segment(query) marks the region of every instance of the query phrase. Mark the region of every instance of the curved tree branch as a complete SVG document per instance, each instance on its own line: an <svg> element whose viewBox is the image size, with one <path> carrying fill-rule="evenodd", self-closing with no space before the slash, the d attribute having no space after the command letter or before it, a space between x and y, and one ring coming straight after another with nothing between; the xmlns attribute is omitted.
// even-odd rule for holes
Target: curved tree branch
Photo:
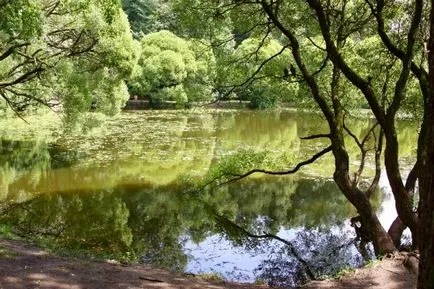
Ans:
<svg viewBox="0 0 434 289"><path fill-rule="evenodd" d="M300 170L303 167L309 164L313 163L322 156L326 154L331 151L332 151L332 147L330 146L313 155L310 159L301 162L299 163L293 168L289 170L283 171L275 171L260 169L254 169L247 172L243 174L232 174L230 175L235 177L218 185L219 187L245 178L255 173L261 173L269 175L288 175L293 174Z"/></svg>
<svg viewBox="0 0 434 289"><path fill-rule="evenodd" d="M330 140L331 135L329 134L318 134L314 135L311 135L306 137L302 137L299 139L304 140L309 140L321 138L329 138Z"/></svg>

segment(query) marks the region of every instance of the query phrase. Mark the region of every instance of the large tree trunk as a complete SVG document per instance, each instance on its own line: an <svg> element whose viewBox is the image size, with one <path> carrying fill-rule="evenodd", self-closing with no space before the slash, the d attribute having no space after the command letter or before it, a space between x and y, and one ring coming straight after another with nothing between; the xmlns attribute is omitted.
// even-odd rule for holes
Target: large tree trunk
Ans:
<svg viewBox="0 0 434 289"><path fill-rule="evenodd" d="M409 227L412 234L413 247L417 249L419 236L418 229L419 226L418 222L418 218L412 207L413 202L412 199L412 195L406 189L402 180L399 163L397 134L395 129L394 124L388 124L388 131L385 132L386 139L385 160L385 166L388 178L395 200L395 206L399 217L404 224Z"/></svg>
<svg viewBox="0 0 434 289"><path fill-rule="evenodd" d="M367 199L362 192L356 189L351 191L345 191L341 188L345 195L356 208L359 214L360 218L361 225L364 231L368 233L370 241L372 241L376 255L382 255L393 252L397 250L391 237L386 231L380 222L375 212L370 203Z"/></svg>
<svg viewBox="0 0 434 289"><path fill-rule="evenodd" d="M430 38L428 46L429 80L430 93L425 101L425 108L426 112L425 117L427 118L429 126L425 146L425 154L423 155L422 166L423 167L420 179L420 201L419 205L420 215L420 225L419 229L420 235L419 245L420 251L419 276L418 281L418 289L430 289L434 288L434 210L434 144L433 140L434 136L434 0L431 0Z"/></svg>
<svg viewBox="0 0 434 289"><path fill-rule="evenodd" d="M395 87L393 100L386 110L382 105L378 96L368 80L364 78L349 66L333 40L333 34L329 24L328 18L329 14L324 9L320 0L306 0L310 7L315 11L317 18L330 60L336 65L350 82L362 92L378 122L383 130L386 139L385 160L386 170L391 188L394 195L397 212L403 223L409 227L413 235L413 240L417 246L418 238L418 219L412 208L411 197L405 189L401 176L398 159L398 143L396 131L394 123L397 112L405 95L405 87L407 83L410 71L410 64L412 60L417 28L421 20L422 8L422 0L416 0L415 12L411 22L411 28L409 31L407 49L402 59L403 67ZM356 207L358 206L350 200Z"/></svg>
<svg viewBox="0 0 434 289"><path fill-rule="evenodd" d="M335 168L334 179L340 189L357 210L360 217L361 226L364 227L364 231L369 233L369 239L373 242L375 253L381 255L392 252L397 251L392 239L381 224L367 196L361 190L356 187L352 186L349 176L348 161L348 156L345 150L335 145L333 153L335 157ZM340 141L332 138L332 141L338 142Z"/></svg>
<svg viewBox="0 0 434 289"><path fill-rule="evenodd" d="M270 20L288 39L294 59L303 76L304 79L309 87L313 97L329 124L331 145L335 160L335 168L334 179L345 196L356 208L361 218L362 223L370 233L370 238L373 242L376 253L383 254L391 252L396 250L392 240L379 221L370 203L367 195L352 184L349 173L349 158L345 147L343 122L344 111L337 94L337 85L339 84L340 70L351 81L360 88L363 93L368 96L368 102L373 110L379 122L384 124L385 120L385 115L369 83L363 79L348 67L338 52L339 48L335 46L330 33L327 20L318 1L314 0L309 0L309 5L318 12L318 20L323 32L324 40L326 41L327 51L330 58L335 66L332 82L333 83L334 91L331 98L332 106L329 105L329 99L325 97L317 83L313 73L312 75L304 62L300 50L300 46L295 33L289 28L279 21L279 17L272 8L273 4L270 5L267 0L260 0L262 7Z"/></svg>
<svg viewBox="0 0 434 289"><path fill-rule="evenodd" d="M396 217L396 218L391 225L388 231L388 233L392 239L394 243L395 247L399 249L401 245L401 240L403 232L406 228L406 227L402 221L399 217Z"/></svg>

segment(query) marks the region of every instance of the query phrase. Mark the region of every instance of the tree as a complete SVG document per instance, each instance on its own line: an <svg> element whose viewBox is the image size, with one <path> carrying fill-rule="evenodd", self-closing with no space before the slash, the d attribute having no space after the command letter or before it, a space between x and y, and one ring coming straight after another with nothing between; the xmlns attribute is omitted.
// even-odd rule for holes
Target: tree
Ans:
<svg viewBox="0 0 434 289"><path fill-rule="evenodd" d="M148 34L141 39L141 43L142 49L140 58L136 68L135 75L131 84L133 93L150 98L151 101L154 106L159 106L165 101L175 101L178 105L183 106L190 102L208 100L212 98L212 91L215 66L215 60L212 51L205 45L200 42L194 40L188 41L181 38L168 31L163 30L159 32Z"/></svg>
<svg viewBox="0 0 434 289"><path fill-rule="evenodd" d="M291 61L290 54L275 39L267 39L260 45L260 39L248 38L243 41L236 49L231 57L233 59L228 81L233 84L228 84L240 99L249 100L253 108L266 108L275 106L278 101L282 101L295 100L298 92L298 85L294 75L290 75ZM261 71L256 74L257 69Z"/></svg>
<svg viewBox="0 0 434 289"><path fill-rule="evenodd" d="M157 5L156 1L148 0L122 0L122 7L125 12L128 16L128 19L133 33L135 38L139 39L143 34L147 34L155 31L156 17L156 13Z"/></svg>
<svg viewBox="0 0 434 289"><path fill-rule="evenodd" d="M425 102L425 109L424 116L428 124L426 140L424 146L424 150L422 158L422 171L420 181L420 198L419 203L420 233L420 256L418 286L419 289L434 288L434 249L433 247L434 233L434 146L432 140L434 136L434 12L434 2L431 1L430 35L427 47L428 53L429 82L430 92L426 97Z"/></svg>
<svg viewBox="0 0 434 289"><path fill-rule="evenodd" d="M126 100L128 95L124 82L129 76L137 59L137 44L133 41L127 19L116 0L91 1L41 0L35 1L2 1L0 5L0 27L1 31L0 60L0 94L5 104L18 113L27 109L40 105L51 106L61 103L68 120L74 121L79 112L88 111L93 103L96 108L108 113L114 113Z"/></svg>
<svg viewBox="0 0 434 289"><path fill-rule="evenodd" d="M434 10L433 6L422 0L412 2L372 1L343 1L334 2L311 0L293 3L288 2L260 0L255 2L247 1L221 1L218 7L208 6L214 13L224 11L225 16L263 35L272 35L288 47L313 100L329 125L329 132L307 138L327 138L331 145L292 169L280 172L257 169L238 175L235 180L257 172L272 174L288 174L296 172L301 166L311 163L330 151L335 159L334 179L342 192L357 210L363 227L367 229L377 254L382 254L396 250L403 228L409 226L415 248L419 247L419 235L422 239L423 249L432 248L432 239L429 234L421 234L421 224L425 224L424 233L431 228L432 215L425 215L432 204L430 194L432 163L425 158L430 157L430 134L432 82L432 50L426 49L429 34L434 28L429 23L430 12ZM399 147L396 124L399 113L409 97L407 93L411 90L413 94L417 88L416 99L424 110L419 129L420 133L417 145L417 159L408 175L404 175L399 164ZM370 198L378 185L384 146L384 165L395 200L398 218L387 233L382 226L373 210ZM376 122L363 138L357 138L347 124L346 117L351 111L345 100L348 96L343 93L349 87L366 102ZM351 136L360 150L359 168L352 172L345 134ZM306 39L324 56L320 66L311 62L305 50ZM354 53L361 55L381 56L378 60L383 66L365 64L361 66L353 61ZM369 154L376 172L367 187L360 184ZM433 261L432 253L422 256L423 272L432 272ZM422 182L419 207L420 216L414 206L414 197L417 180ZM351 48L369 40L373 39L376 44L364 51L358 51ZM424 280L433 274L422 273L418 284L434 284ZM319 82L319 76L328 70L330 74L326 77L327 83ZM206 1L196 5L203 8Z"/></svg>

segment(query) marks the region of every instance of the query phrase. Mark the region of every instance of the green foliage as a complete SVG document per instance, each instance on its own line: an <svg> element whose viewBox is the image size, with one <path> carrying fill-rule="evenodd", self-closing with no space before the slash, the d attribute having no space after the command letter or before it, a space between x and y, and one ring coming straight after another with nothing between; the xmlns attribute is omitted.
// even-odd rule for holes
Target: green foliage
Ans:
<svg viewBox="0 0 434 289"><path fill-rule="evenodd" d="M240 150L234 154L223 158L219 160L218 164L212 167L210 173L209 173L211 178L218 178L224 176L230 177L232 176L241 175L250 170L263 166L267 159L267 152L261 152L257 153L253 151L247 150Z"/></svg>
<svg viewBox="0 0 434 289"><path fill-rule="evenodd" d="M195 41L189 42L179 37L168 31L161 31L144 36L141 40L142 52L136 69L134 78L131 84L133 93L143 96L149 97L154 106L158 106L167 101L174 101L181 106L185 105L189 102L210 100L212 97L212 87L214 75L215 63L213 54L207 46Z"/></svg>
<svg viewBox="0 0 434 289"><path fill-rule="evenodd" d="M1 238L14 239L18 239L19 237L14 233L14 229L12 226L5 224L0 224L0 240ZM3 256L8 255L8 253L5 254L4 250L0 246L0 255Z"/></svg>
<svg viewBox="0 0 434 289"><path fill-rule="evenodd" d="M248 79L264 59L271 54L263 53L268 50L276 52L276 46L273 41L281 45L288 45L288 40L279 29L272 29L268 26L264 11L259 3L238 3L227 1L210 2L201 0L170 0L170 8L175 16L177 25L169 28L178 34L190 37L207 39L213 46L217 64L216 90L219 98L229 98L236 97L251 101L253 107L264 108L274 106L283 100L302 107L317 107L306 84L301 78L301 73L297 70L297 76L289 79L300 83L290 83L283 77L283 69L294 63L288 49L280 57L286 65L279 69L271 61L269 65L265 65L258 74L258 79L229 94L231 86L242 83ZM387 50L377 34L375 25L365 19L369 7L362 1L327 3L331 10L344 9L344 20L340 19L339 13L330 18L330 30L341 54L353 70L365 79L371 79L372 88L380 100L389 103L394 94L393 86L397 81L401 64ZM288 2L279 4L279 22L296 35L300 44L301 56L308 71L314 75L320 90L328 96L332 92L331 81L333 66L325 51L325 45L317 20L311 16L311 8L304 3ZM410 13L408 5L401 3L390 3L384 13L386 33L398 47L404 47L406 37L405 32L409 25ZM343 106L348 110L368 108L368 104L360 91L341 75L338 93ZM401 107L405 114L418 118L421 114L423 101L416 78L411 75ZM427 32L422 29L418 35L415 58L416 63L424 63L423 40ZM429 17L427 8L422 21L424 25ZM239 47L233 52L234 45Z"/></svg>
<svg viewBox="0 0 434 289"><path fill-rule="evenodd" d="M128 97L124 81L130 77L138 57L139 45L133 40L127 18L120 8L120 3L116 0L70 1L66 0L56 2L42 1L11 1L0 7L1 20L0 27L1 42L0 47L0 91L2 98L0 108L5 109L6 104L16 111L22 111L43 105L61 104L67 123L74 123L82 112L89 111L92 105L95 109L108 114L116 113L123 105Z"/></svg>
<svg viewBox="0 0 434 289"><path fill-rule="evenodd" d="M234 39L234 29L232 19L226 14L221 13L226 9L218 9L221 3L198 0L172 0L159 7L164 7L163 16L161 20L165 24L163 28L171 31L177 35L193 41L195 44L211 46L208 50L213 52L215 59L215 64L213 60L211 65L215 65L215 79L213 79L214 91L218 99L228 98L227 92L230 88L227 85L232 83L229 68L232 64L232 60L231 56L234 50L236 43Z"/></svg>
<svg viewBox="0 0 434 289"><path fill-rule="evenodd" d="M289 72L292 61L289 52L283 48L284 47L275 40L271 39L262 40L253 38L248 38L239 45L232 56L233 62L229 79L234 85L242 84L249 80L246 84L236 90L238 96L242 99L251 101L252 107L262 109L276 106L279 101L295 101L298 91L298 84L294 83L295 78Z"/></svg>
<svg viewBox="0 0 434 289"><path fill-rule="evenodd" d="M125 15L118 9L111 19L110 23L105 21L104 11L100 11L91 9L83 16L85 20L84 25L93 29L95 34L99 40L95 50L97 54L95 61L80 58L75 60L66 59L60 62L56 69L57 90L61 96L61 100L64 104L67 122L74 123L80 112L88 110L92 105L96 110L109 114L117 113L129 97L128 91L124 82L131 74L138 57L139 45L133 39L129 29L129 24Z"/></svg>
<svg viewBox="0 0 434 289"><path fill-rule="evenodd" d="M217 44L223 39L231 39L233 29L232 20L218 10L222 3L198 0L175 0L170 1L169 8L170 12L175 16L175 19L170 27L171 31L173 31L177 34L186 37L196 39L204 39L213 44ZM233 45L234 41L227 41L219 44L227 48ZM184 8L189 7L189 9Z"/></svg>
<svg viewBox="0 0 434 289"><path fill-rule="evenodd" d="M43 1L23 0L19 0L15 1L7 1L0 6L0 52L11 43L18 43L20 40L29 41L33 40L42 35L44 15L42 9L43 5Z"/></svg>
<svg viewBox="0 0 434 289"><path fill-rule="evenodd" d="M122 0L122 7L125 12L128 16L128 19L131 26L131 29L135 38L139 38L143 35L148 33L155 32L157 25L158 27L157 8L158 2L154 0Z"/></svg>

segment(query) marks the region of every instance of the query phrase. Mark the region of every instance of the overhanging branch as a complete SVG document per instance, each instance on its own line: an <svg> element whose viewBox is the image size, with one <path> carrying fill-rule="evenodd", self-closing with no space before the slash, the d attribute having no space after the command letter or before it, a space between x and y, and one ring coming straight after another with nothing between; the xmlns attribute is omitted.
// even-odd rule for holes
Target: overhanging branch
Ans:
<svg viewBox="0 0 434 289"><path fill-rule="evenodd" d="M4 52L0 55L0 61L4 60L12 54L13 54L16 49L30 45L30 43L28 42L24 42L26 43L17 44L10 47Z"/></svg>
<svg viewBox="0 0 434 289"><path fill-rule="evenodd" d="M328 147L322 150L314 155L309 159L298 163L295 167L289 170L281 171L276 171L261 169L254 169L247 172L243 174L225 174L228 175L233 176L235 177L231 179L219 184L218 187L243 179L251 175L256 173L260 173L270 175L288 175L293 174L297 172L303 167L305 166L313 163L322 156L326 154L331 151L332 151L332 147L328 145ZM216 180L224 176L223 174L222 176L215 179ZM211 181L208 185L212 183Z"/></svg>
<svg viewBox="0 0 434 289"><path fill-rule="evenodd" d="M317 134L315 135L311 135L306 137L302 137L299 139L304 140L309 140L321 138L329 138L330 140L331 136L330 134Z"/></svg>
<svg viewBox="0 0 434 289"><path fill-rule="evenodd" d="M283 53L288 47L289 46L283 46L281 50L275 54L263 61L254 72L253 72L251 76L241 83L231 86L231 88L227 93L226 91L225 96L229 95L230 94L238 87L243 87L250 84L255 80L257 75L261 72L262 68L269 62Z"/></svg>
<svg viewBox="0 0 434 289"><path fill-rule="evenodd" d="M15 105L7 96L1 89L0 91L0 96L5 100L7 104L17 116L25 122L25 123L29 124L21 115L17 110L16 111Z"/></svg>

